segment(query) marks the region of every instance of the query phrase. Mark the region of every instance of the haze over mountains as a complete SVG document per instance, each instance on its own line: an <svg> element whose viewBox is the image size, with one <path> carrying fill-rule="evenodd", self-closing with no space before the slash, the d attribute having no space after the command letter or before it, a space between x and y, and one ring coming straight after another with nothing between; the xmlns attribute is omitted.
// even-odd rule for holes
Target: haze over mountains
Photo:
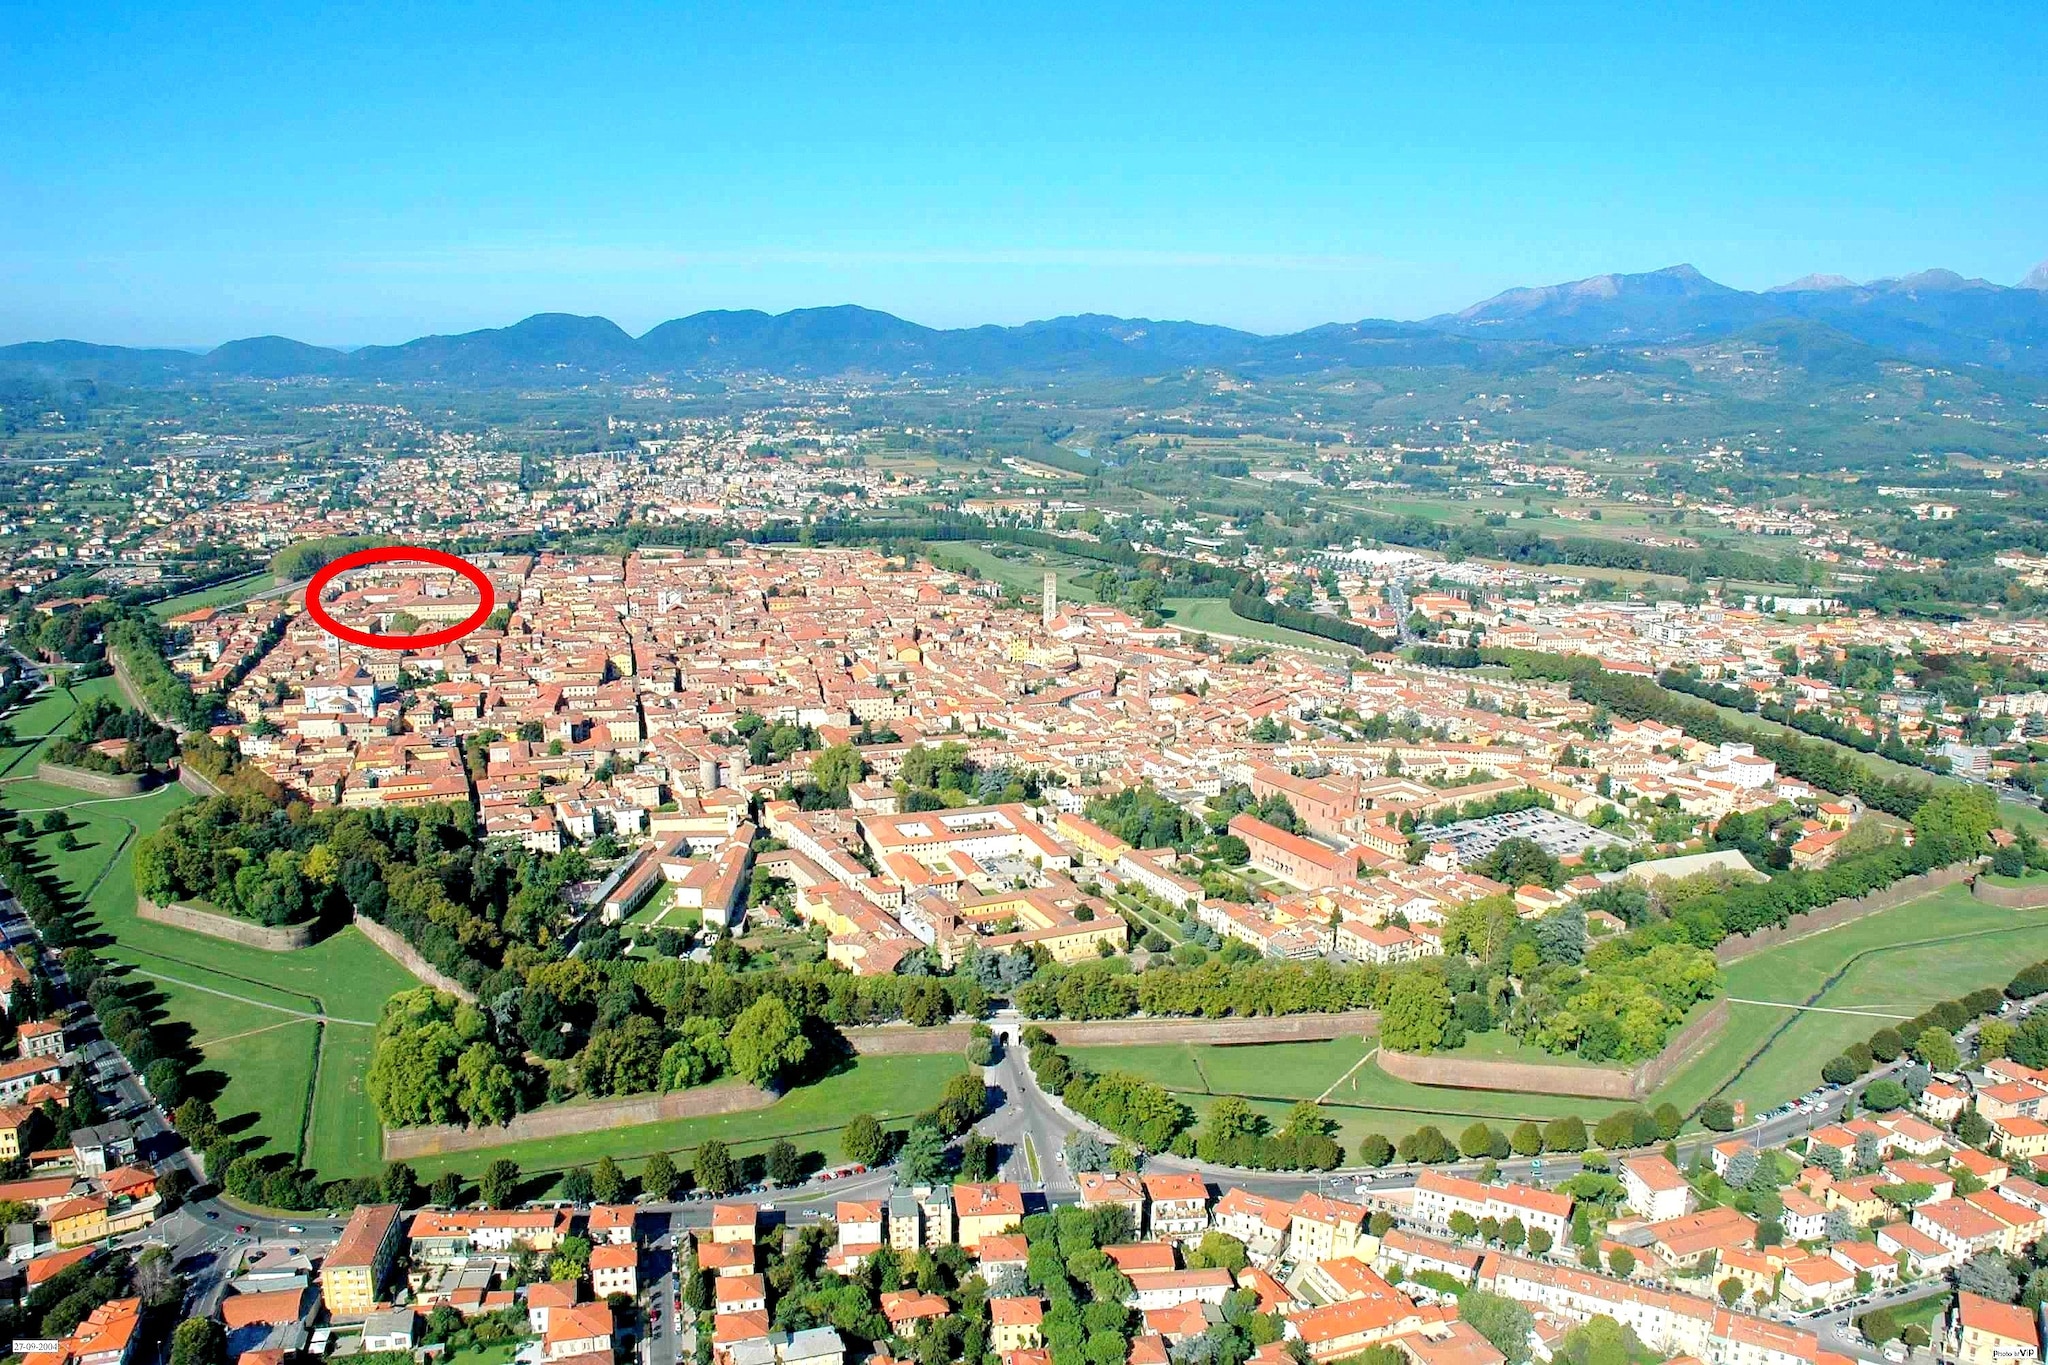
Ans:
<svg viewBox="0 0 2048 1365"><path fill-rule="evenodd" d="M152 386L231 378L330 377L372 381L525 384L726 373L767 373L795 376L922 374L990 378L1008 375L1140 375L1203 365L1283 374L1353 366L1471 362L1549 346L1623 346L1700 342L1755 333L1765 343L1860 351L1938 365L1977 365L2048 374L2048 261L2013 288L1938 270L1858 285L1840 276L1812 275L1759 293L1729 288L1685 264L1642 274L1609 274L1552 286L1510 290L1458 312L1414 322L1369 320L1272 337L1206 324L1077 315L1006 327L934 329L856 305L803 309L775 315L750 310L704 312L662 323L637 339L605 318L543 313L506 327L344 352L274 336L235 340L206 353L54 341L0 347L0 376Z"/></svg>

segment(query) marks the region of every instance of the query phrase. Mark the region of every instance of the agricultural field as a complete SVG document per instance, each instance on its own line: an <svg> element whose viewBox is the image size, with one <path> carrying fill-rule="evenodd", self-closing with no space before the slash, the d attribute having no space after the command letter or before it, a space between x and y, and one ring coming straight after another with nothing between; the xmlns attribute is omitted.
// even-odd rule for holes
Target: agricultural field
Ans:
<svg viewBox="0 0 2048 1365"><path fill-rule="evenodd" d="M1688 1112L1717 1093L1741 1102L1755 1115L1818 1085L1820 1063L1876 1029L1981 986L2001 986L2022 965L2048 957L2048 914L1994 908L1972 900L1966 887L1954 887L1841 927L1752 955L1726 968L1731 1019L1711 1045L1644 1103L1672 1102ZM1350 1038L1321 1042L1231 1045L1177 1044L1067 1049L1075 1061L1097 1071L1122 1070L1154 1080L1203 1116L1218 1096L1239 1095L1277 1125L1298 1099L1320 1099L1351 1152L1368 1131L1397 1137L1428 1122L1453 1135L1477 1118L1500 1125L1576 1114L1591 1121L1620 1106L1615 1102L1533 1094L1448 1089L1399 1081L1372 1064L1373 1040ZM1463 1055L1556 1062L1495 1033L1475 1037Z"/></svg>

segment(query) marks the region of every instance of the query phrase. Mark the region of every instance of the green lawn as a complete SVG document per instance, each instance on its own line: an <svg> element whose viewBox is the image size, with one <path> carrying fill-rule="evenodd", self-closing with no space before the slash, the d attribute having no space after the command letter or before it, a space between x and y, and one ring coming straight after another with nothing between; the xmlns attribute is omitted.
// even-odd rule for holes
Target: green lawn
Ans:
<svg viewBox="0 0 2048 1365"><path fill-rule="evenodd" d="M1099 1072L1121 1070L1143 1076L1174 1092L1199 1115L1205 1113L1215 1097L1239 1094L1277 1125L1294 1102L1330 1094L1323 1102L1328 1116L1340 1123L1350 1144L1370 1130L1396 1137L1427 1122L1459 1129L1477 1118L1497 1123L1547 1119L1572 1114L1595 1118L1613 1107L1610 1103L1555 1096L1447 1089L1411 1083L1390 1076L1371 1061L1356 1065L1374 1047L1370 1040L1352 1037L1325 1041L1238 1045L1172 1044L1067 1048L1075 1061Z"/></svg>
<svg viewBox="0 0 2048 1365"><path fill-rule="evenodd" d="M2038 836L2048 831L2048 813L2033 804L2001 799L1998 805L1999 816L2004 825L2012 830L2027 829Z"/></svg>
<svg viewBox="0 0 2048 1365"><path fill-rule="evenodd" d="M166 786L139 798L107 799L27 779L0 785L0 804L18 812L63 807L81 847L69 852L56 848L57 835L39 835L34 843L59 885L85 904L103 939L94 945L107 959L127 964L154 995L169 1034L188 1040L207 1059L196 1088L211 1095L224 1120L241 1122L270 1149L294 1152L330 1179L381 1170L380 1134L361 1082L367 1068L371 1027L389 995L418 983L351 927L298 953L270 953L143 921L136 915L131 853L133 841L191 798L180 786ZM286 1011L368 1022L321 1024Z"/></svg>
<svg viewBox="0 0 2048 1365"><path fill-rule="evenodd" d="M323 1026L322 1045L302 1149L305 1162L329 1178L375 1174L383 1169L382 1128L365 1088L365 1079L372 1059L374 1034L371 1029L330 1024Z"/></svg>
<svg viewBox="0 0 2048 1365"><path fill-rule="evenodd" d="M37 762L50 744L67 733L79 702L98 696L107 696L119 702L124 700L111 676L87 680L69 688L56 688L5 718L17 737L17 743L0 747L0 778L12 778L33 773ZM71 790L72 797L84 795Z"/></svg>
<svg viewBox="0 0 2048 1365"><path fill-rule="evenodd" d="M2048 957L2048 915L1986 906L1958 886L1823 933L1751 956L1726 968L1730 996L1800 1004L1826 987L1817 1004L1834 1008L1873 1009L1906 1016L1980 986L2001 985L2022 966ZM1575 1114L1591 1121L1620 1106L1616 1102L1547 1095L1450 1089L1395 1080L1370 1061L1345 1075L1371 1045L1362 1038L1234 1046L1178 1044L1068 1048L1075 1061L1097 1071L1124 1070L1160 1083L1202 1116L1218 1096L1239 1094L1277 1125L1296 1100L1317 1097L1336 1084L1323 1107L1340 1126L1348 1151L1370 1130L1394 1137L1431 1122L1453 1135L1477 1117L1497 1124ZM1644 1102L1651 1106L1669 1101L1688 1111L1717 1092L1743 1101L1754 1115L1817 1085L1820 1063L1887 1022L1883 1017L1791 1011L1764 1005L1731 1004L1729 1022L1705 1051ZM1475 1036L1466 1047L1474 1055L1554 1062L1558 1060L1496 1033Z"/></svg>
<svg viewBox="0 0 2048 1365"><path fill-rule="evenodd" d="M823 1151L827 1163L842 1161L838 1138L848 1118L866 1111L900 1129L916 1114L936 1105L947 1079L965 1069L964 1059L953 1055L861 1057L814 1084L798 1088L768 1108L746 1112L639 1125L414 1160L412 1164L425 1180L450 1169L473 1176L492 1160L509 1157L528 1175L590 1163L609 1153L631 1172L656 1151L670 1151L685 1167L696 1145L709 1137L723 1140L739 1155L762 1151L777 1138L788 1138L803 1150Z"/></svg>
<svg viewBox="0 0 2048 1365"><path fill-rule="evenodd" d="M1982 986L2002 986L2020 967L2048 957L2048 921L2037 912L2002 910L1973 900L1961 885L1836 929L1740 961L1727 970L1731 996L1800 1003L1827 985L1815 1004L1832 1008L1870 1009L1908 1016ZM1877 1017L1790 1011L1738 1003L1731 1007L1731 1024L1710 1054L1676 1078L1666 1091L1680 1090L1713 1062L1727 1063L1730 1052L1748 1053L1768 1039L1770 1047L1727 1088L1728 1097L1744 1100L1752 1112L1775 1105L1819 1084L1819 1066L1846 1046L1890 1021Z"/></svg>
<svg viewBox="0 0 2048 1365"><path fill-rule="evenodd" d="M248 575L190 593L171 598L153 605L150 610L161 620L203 608L224 606L244 601L255 594L275 585L275 579L266 571L258 571Z"/></svg>
<svg viewBox="0 0 2048 1365"><path fill-rule="evenodd" d="M622 926L629 934L664 927L680 930L691 930L702 924L702 910L675 905L675 884L665 881L642 906L624 921Z"/></svg>
<svg viewBox="0 0 2048 1365"><path fill-rule="evenodd" d="M1356 652L1342 643L1275 625L1246 619L1233 613L1226 598L1167 598L1164 613L1170 624L1189 630L1261 640L1326 654L1348 654Z"/></svg>
<svg viewBox="0 0 2048 1365"><path fill-rule="evenodd" d="M1979 880L1990 885L2002 887L2037 886L2048 882L2048 871L2031 869L2020 876L2007 876L1988 872L1980 874Z"/></svg>
<svg viewBox="0 0 2048 1365"><path fill-rule="evenodd" d="M442 1365L509 1365L523 1342L513 1341L482 1347L473 1347L444 1356Z"/></svg>
<svg viewBox="0 0 2048 1365"><path fill-rule="evenodd" d="M1044 570L1051 567L1056 575L1062 600L1095 601L1093 594L1080 589L1076 580L1099 571L1104 565L1059 552L1011 546L1005 548L1021 551L1020 559L1004 559L991 552L985 544L968 542L927 542L927 553L972 565L987 579L1001 584L1017 595L1035 600L1042 591Z"/></svg>

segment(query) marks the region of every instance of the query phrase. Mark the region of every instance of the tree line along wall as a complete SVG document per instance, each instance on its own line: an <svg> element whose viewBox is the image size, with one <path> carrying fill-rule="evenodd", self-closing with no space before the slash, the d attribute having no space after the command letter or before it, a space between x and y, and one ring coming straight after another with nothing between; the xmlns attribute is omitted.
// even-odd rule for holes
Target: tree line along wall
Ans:
<svg viewBox="0 0 2048 1365"><path fill-rule="evenodd" d="M1785 925L1772 926L1722 940L1714 949L1717 961L1723 966L1762 950L1805 938L1873 913L1888 910L1976 876L1980 865L1970 861L1910 876L1862 896L1842 899L1790 919Z"/></svg>
<svg viewBox="0 0 2048 1365"><path fill-rule="evenodd" d="M1627 1069L1486 1060L1443 1054L1401 1053L1382 1048L1375 1058L1383 1071L1395 1078L1431 1087L1570 1096L1621 1101L1639 1100L1649 1095L1709 1042L1727 1022L1730 1004L1723 996L1673 1036L1656 1056Z"/></svg>
<svg viewBox="0 0 2048 1365"><path fill-rule="evenodd" d="M554 1104L519 1114L504 1125L476 1127L448 1124L385 1129L382 1150L386 1160L401 1160L491 1148L524 1141L556 1138L631 1126L763 1109L776 1102L776 1094L744 1081L731 1080L670 1092Z"/></svg>
<svg viewBox="0 0 2048 1365"><path fill-rule="evenodd" d="M1377 1036L1380 1014L1373 1009L1272 1016L1225 1017L1212 1019L1170 1016L1088 1021L1034 1020L1029 1022L1048 1033L1058 1045L1069 1047L1179 1043L1230 1045L1328 1040L1348 1036Z"/></svg>

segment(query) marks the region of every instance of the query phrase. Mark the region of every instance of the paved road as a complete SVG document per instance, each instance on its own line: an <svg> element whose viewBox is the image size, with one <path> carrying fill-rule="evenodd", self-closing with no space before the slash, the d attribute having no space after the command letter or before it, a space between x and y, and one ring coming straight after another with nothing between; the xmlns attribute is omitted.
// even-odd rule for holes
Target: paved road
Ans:
<svg viewBox="0 0 2048 1365"><path fill-rule="evenodd" d="M1953 1290L1947 1276L1938 1276L1858 1298L1829 1310L1800 1320L1799 1325L1816 1332L1824 1349L1833 1350L1876 1365L1888 1365L1880 1351L1870 1345L1853 1325L1853 1320L1878 1307L1897 1306L1939 1295L1946 1296ZM1926 1351L1913 1352L1915 1360L1931 1359Z"/></svg>

